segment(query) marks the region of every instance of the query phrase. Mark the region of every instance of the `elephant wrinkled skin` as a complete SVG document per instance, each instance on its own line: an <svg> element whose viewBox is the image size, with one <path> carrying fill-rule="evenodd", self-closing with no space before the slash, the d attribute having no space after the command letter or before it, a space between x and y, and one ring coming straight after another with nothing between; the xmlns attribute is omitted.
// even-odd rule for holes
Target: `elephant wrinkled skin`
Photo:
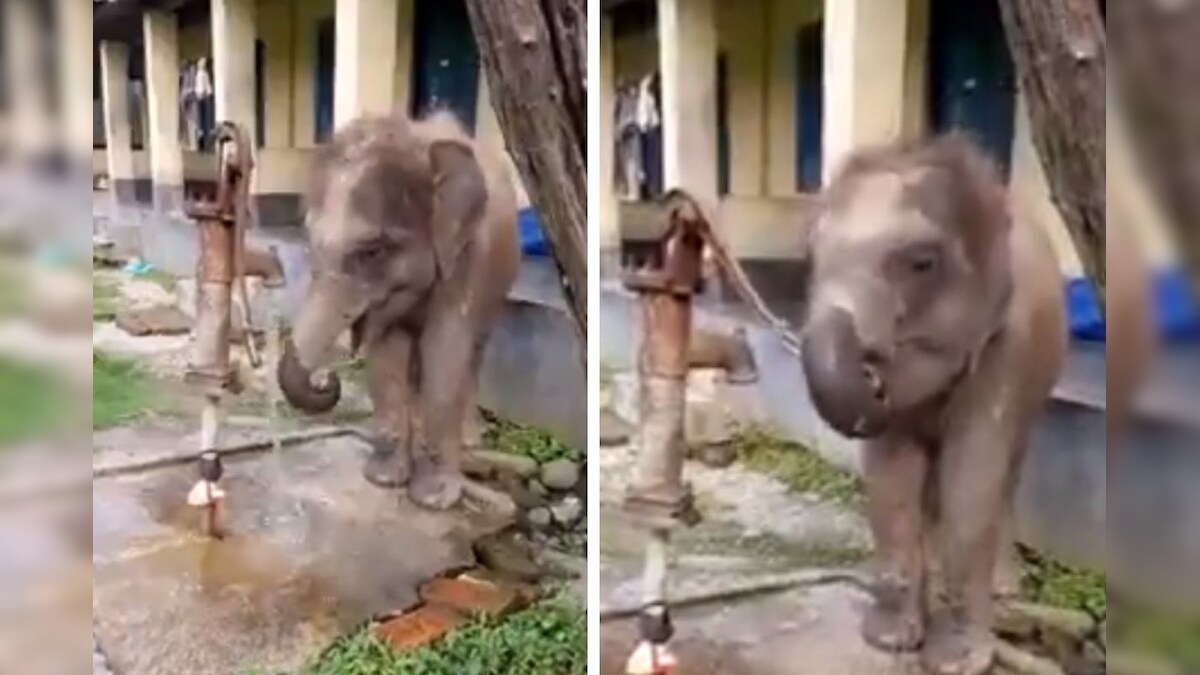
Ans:
<svg viewBox="0 0 1200 675"><path fill-rule="evenodd" d="M1014 494L1035 417L1041 412L1061 372L1067 340L1059 267L1048 239L1039 227L1012 217L1005 188L990 163L965 139L951 136L918 146L866 150L851 158L826 191L820 215L806 242L811 265L808 304L803 330L803 363L815 408L830 425L848 437L863 439L869 512L879 564L875 603L864 621L864 636L874 645L888 651L920 650L929 672L950 675L980 675L992 663L993 586L1012 523Z"/></svg>
<svg viewBox="0 0 1200 675"><path fill-rule="evenodd" d="M475 440L477 379L486 340L514 282L520 257L516 231L517 202L503 158L474 142L448 112L415 121L400 116L364 118L345 126L320 153L314 171L306 224L311 244L314 278L279 365L278 380L289 403L311 414L329 410L337 403L340 387L335 375L314 376L328 366L337 338L352 329L356 348L364 351L377 435L364 474L375 484L390 487L407 485L410 500L429 509L447 509L460 501L464 482L460 465L464 444Z"/></svg>

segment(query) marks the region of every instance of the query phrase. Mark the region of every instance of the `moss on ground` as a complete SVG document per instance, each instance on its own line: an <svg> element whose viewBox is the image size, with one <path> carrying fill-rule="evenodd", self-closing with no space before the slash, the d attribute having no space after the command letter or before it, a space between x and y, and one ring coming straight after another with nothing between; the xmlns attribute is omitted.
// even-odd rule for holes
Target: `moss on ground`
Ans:
<svg viewBox="0 0 1200 675"><path fill-rule="evenodd" d="M132 420L161 403L156 397L153 379L134 362L116 358L98 352L93 354L93 414L92 425L94 430L108 429Z"/></svg>
<svg viewBox="0 0 1200 675"><path fill-rule="evenodd" d="M365 629L338 641L303 669L300 675L500 675L583 675L587 669L587 625L585 612L575 603L566 599L550 599L496 622L478 621L456 631L436 643L408 654L396 654Z"/></svg>
<svg viewBox="0 0 1200 675"><path fill-rule="evenodd" d="M858 510L862 508L865 496L861 479L852 472L832 464L815 451L795 442L784 440L762 428L754 427L742 433L737 440L741 460L747 467L773 476L783 481L794 491L815 496L823 500Z"/></svg>
<svg viewBox="0 0 1200 675"><path fill-rule="evenodd" d="M101 322L114 320L119 309L120 295L118 286L112 279L93 277L93 321Z"/></svg>
<svg viewBox="0 0 1200 675"><path fill-rule="evenodd" d="M573 461L582 461L585 455L583 451L564 442L551 433L545 430L519 424L503 418L488 410L480 410L485 425L484 432L484 442L486 446L497 451L526 456L541 464L560 459L569 459Z"/></svg>
<svg viewBox="0 0 1200 675"><path fill-rule="evenodd" d="M65 383L50 371L6 359L0 359L0 447L27 441L59 429L69 406L69 391Z"/></svg>

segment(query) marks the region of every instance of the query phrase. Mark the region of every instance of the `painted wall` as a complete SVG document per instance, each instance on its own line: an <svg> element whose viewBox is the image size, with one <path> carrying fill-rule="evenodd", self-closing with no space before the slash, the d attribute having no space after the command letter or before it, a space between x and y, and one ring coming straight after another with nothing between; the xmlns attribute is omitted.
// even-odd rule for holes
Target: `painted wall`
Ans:
<svg viewBox="0 0 1200 675"><path fill-rule="evenodd" d="M795 187L796 157L796 38L801 28L823 18L823 0L718 0L719 45L728 60L731 193L721 212L737 216L738 226L727 233L739 256L777 258L789 255L797 218L785 218L779 206L760 202L798 195ZM1047 229L1066 274L1080 274L1081 264L1057 209L1053 206L1044 173L1031 139L1023 102L1018 104L1012 155L1012 196L1021 214ZM904 138L919 138L928 132L927 78L930 0L906 0L908 9L905 51L901 133ZM612 64L613 85L620 86L657 69L659 36L652 25L641 30L605 36L601 43L602 65ZM1109 152L1110 164L1130 178L1125 183L1123 198L1133 206L1139 234L1154 263L1161 265L1174 261L1173 249L1162 221L1128 161L1128 152ZM606 215L605 211L622 212L607 180L603 182L602 213L607 219L632 220L622 215ZM602 115L612 116L613 93L607 85L600 87ZM602 142L611 143L611 129Z"/></svg>
<svg viewBox="0 0 1200 675"><path fill-rule="evenodd" d="M254 193L259 194L298 194L304 191L317 145L315 111L318 26L321 21L336 17L336 0L252 0L256 6L258 39L264 43L264 140L259 150ZM412 88L414 23L416 0L398 0L397 67L394 72L379 72L378 78L392 78L397 109L408 110ZM211 57L213 43L210 24L182 27L179 37L180 64L203 57ZM485 80L481 75L477 130L479 138L495 148L504 148L503 138L489 99ZM184 152L185 175L190 180L213 178L212 161L196 153ZM515 168L509 166L522 206L528 205L528 198ZM146 178L145 162L135 162L137 177Z"/></svg>

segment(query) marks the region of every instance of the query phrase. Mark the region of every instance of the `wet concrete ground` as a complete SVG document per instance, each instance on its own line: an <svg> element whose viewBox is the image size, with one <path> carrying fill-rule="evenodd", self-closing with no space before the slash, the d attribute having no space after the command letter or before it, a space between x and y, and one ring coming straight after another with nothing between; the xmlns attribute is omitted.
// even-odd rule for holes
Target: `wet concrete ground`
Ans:
<svg viewBox="0 0 1200 675"><path fill-rule="evenodd" d="M413 606L418 583L432 576L472 564L470 543L488 527L460 513L435 514L417 509L395 493L375 489L359 477L366 444L344 436L230 461L225 469L229 536L218 542L199 534L199 513L184 502L197 474L192 465L97 480L93 490L94 599L97 637L114 671L126 675L174 673L225 675L255 667L290 670L337 637L374 616Z"/></svg>
<svg viewBox="0 0 1200 675"><path fill-rule="evenodd" d="M746 588L776 586L782 580L817 579L835 570L821 570L839 558L853 559L870 545L862 517L848 510L789 490L782 482L737 466L719 471L689 462L686 471L706 520L695 528L679 531L673 543L672 599L723 598L701 603L676 614L677 636L673 646L680 660L679 675L897 675L908 672L900 661L872 650L859 637L859 615L866 596L852 583L839 583L744 595ZM620 616L639 605L643 534L621 514L620 503L632 473L633 449L626 446L601 449L593 464L600 472L602 517L600 581L603 616ZM601 675L622 675L637 638L635 622L616 619L603 621L601 629Z"/></svg>
<svg viewBox="0 0 1200 675"><path fill-rule="evenodd" d="M737 603L682 612L676 617L679 635L672 648L680 662L676 675L913 675L921 675L910 657L891 656L874 650L861 640L858 628L863 605L868 601L866 595L849 586L834 585L765 596ZM606 623L601 630L601 675L625 675L625 661L636 643L636 626L633 622Z"/></svg>

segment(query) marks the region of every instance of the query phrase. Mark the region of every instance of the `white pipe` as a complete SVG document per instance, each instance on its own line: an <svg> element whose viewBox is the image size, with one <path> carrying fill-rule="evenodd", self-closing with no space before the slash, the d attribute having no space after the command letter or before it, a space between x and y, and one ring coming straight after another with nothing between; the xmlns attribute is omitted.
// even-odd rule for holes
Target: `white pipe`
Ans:
<svg viewBox="0 0 1200 675"><path fill-rule="evenodd" d="M651 532L646 543L643 582L644 606L665 605L667 597L667 580L669 564L669 549L670 537L668 531L656 529Z"/></svg>
<svg viewBox="0 0 1200 675"><path fill-rule="evenodd" d="M201 417L201 424L200 447L201 452L206 452L216 450L219 433L220 421L220 396L211 394L206 394L205 403Z"/></svg>

